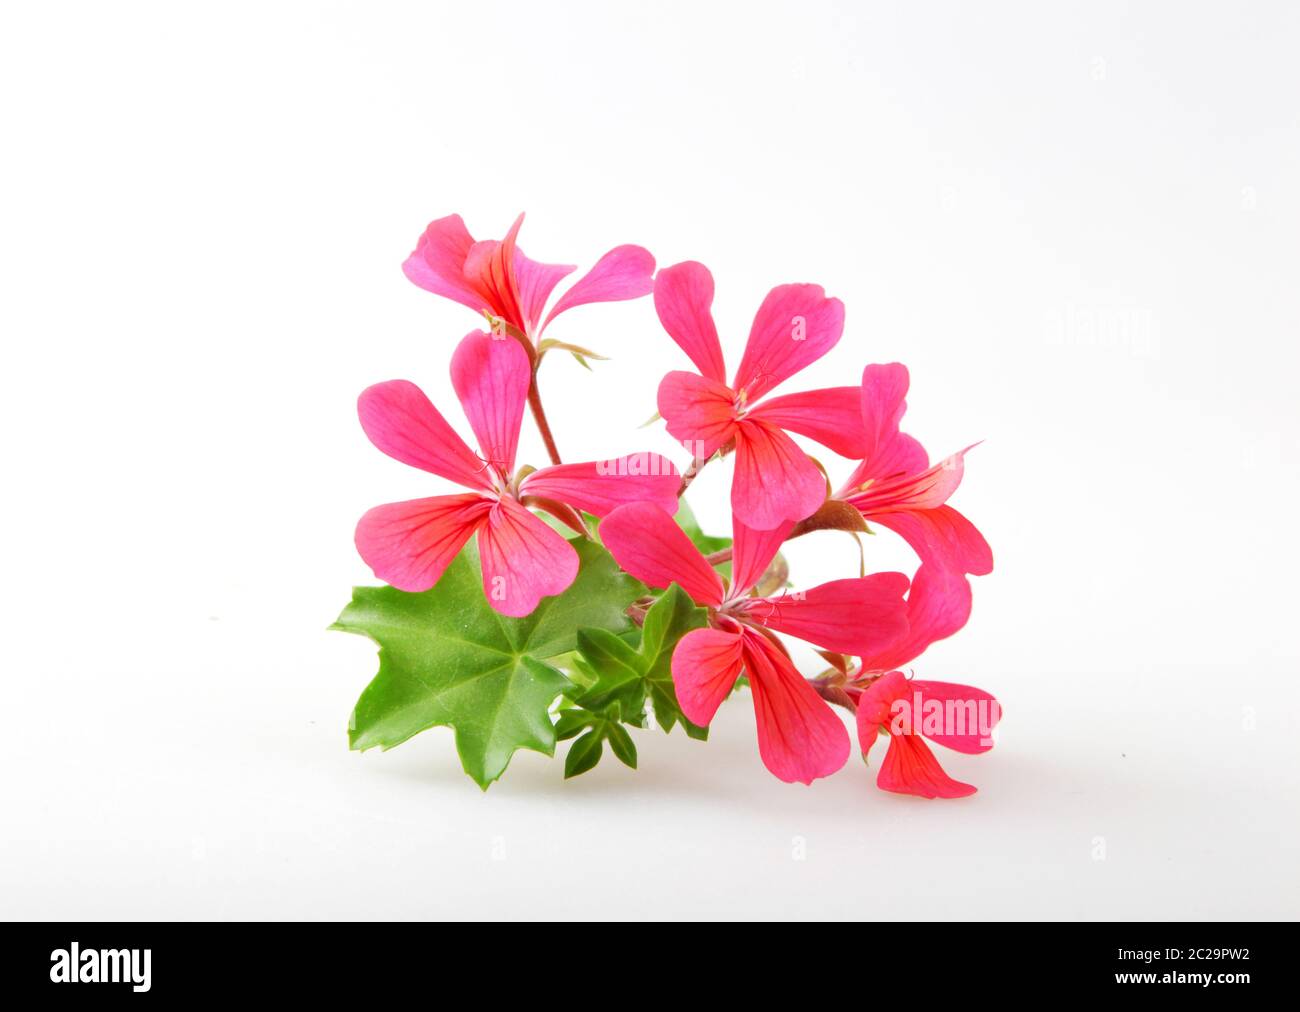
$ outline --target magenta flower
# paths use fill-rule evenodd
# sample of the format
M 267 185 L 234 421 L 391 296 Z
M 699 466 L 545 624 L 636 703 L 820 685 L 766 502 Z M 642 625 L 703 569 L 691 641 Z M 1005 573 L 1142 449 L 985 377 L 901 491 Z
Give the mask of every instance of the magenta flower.
M 790 438 L 788 431 L 804 435 L 847 457 L 862 456 L 860 392 L 856 387 L 826 388 L 759 401 L 778 385 L 828 352 L 840 340 L 844 319 L 844 305 L 815 284 L 791 284 L 772 288 L 757 312 L 740 365 L 730 385 L 726 383 L 724 359 L 711 312 L 715 284 L 709 270 L 698 262 L 685 262 L 660 271 L 655 284 L 655 305 L 663 327 L 697 367 L 699 374 L 681 371 L 668 372 L 658 388 L 658 408 L 671 434 L 692 449 L 698 462 L 734 441 L 736 460 L 731 499 L 734 514 L 748 527 L 768 531 L 787 521 L 796 522 L 814 513 L 826 498 L 826 481 L 820 469 Z
M 377 577 L 404 591 L 423 591 L 433 587 L 468 539 L 477 533 L 485 594 L 493 608 L 509 617 L 532 613 L 541 597 L 563 592 L 577 575 L 578 557 L 571 544 L 527 508 L 536 506 L 579 528 L 583 525 L 578 509 L 601 517 L 620 505 L 644 500 L 675 511 L 679 478 L 671 462 L 656 454 L 637 454 L 610 461 L 570 464 L 514 473 L 516 450 L 532 371 L 526 353 L 518 341 L 477 331 L 463 338 L 451 361 L 451 380 L 482 452 L 476 456 L 416 385 L 401 379 L 378 384 L 363 391 L 357 404 L 361 423 L 370 440 L 388 456 L 466 487 L 472 491 L 380 506 L 367 512 L 358 524 L 355 539 L 358 550 Z
M 963 753 L 976 754 L 992 748 L 991 731 L 1002 715 L 997 699 L 983 690 L 965 685 L 907 678 L 898 668 L 919 656 L 930 643 L 953 634 L 963 626 L 970 614 L 971 596 L 968 580 L 958 571 L 923 564 L 912 582 L 907 604 L 909 633 L 882 651 L 863 656 L 860 670 L 850 678 L 847 688 L 849 696 L 856 699 L 858 736 L 864 758 L 883 730 L 889 735 L 889 746 L 876 780 L 882 790 L 931 798 L 957 798 L 976 793 L 974 786 L 949 778 L 921 737 Z
M 709 627 L 692 631 L 679 641 L 672 658 L 673 679 L 681 711 L 696 724 L 707 725 L 743 671 L 749 678 L 755 712 L 760 755 L 767 768 L 782 781 L 807 783 L 837 771 L 849 757 L 850 745 L 846 728 L 813 686 L 800 675 L 774 632 L 786 633 L 830 650 L 875 656 L 908 632 L 903 595 L 909 583 L 902 573 L 890 573 L 830 582 L 802 592 L 771 597 L 750 596 L 793 525 L 788 523 L 769 531 L 756 531 L 735 521 L 732 582 L 729 588 L 668 513 L 648 501 L 617 508 L 602 521 L 598 532 L 608 550 L 626 571 L 649 586 L 662 588 L 676 582 L 697 604 L 708 608 Z
M 982 535 L 967 518 L 946 503 L 962 481 L 965 449 L 932 466 L 921 443 L 899 430 L 909 384 L 908 370 L 902 364 L 870 365 L 864 370 L 861 389 L 861 423 L 864 443 L 861 462 L 843 487 L 832 497 L 852 504 L 867 519 L 899 533 L 912 547 L 923 562 L 973 575 L 983 575 L 993 571 L 992 551 Z
M 576 269 L 573 265 L 544 264 L 527 258 L 515 243 L 524 215 L 520 213 L 504 240 L 473 240 L 460 216 L 453 214 L 430 223 L 402 267 L 405 274 L 417 286 L 505 322 L 535 343 L 547 325 L 558 315 L 581 304 L 626 300 L 649 294 L 653 290 L 654 258 L 645 248 L 624 244 L 609 251 L 559 299 L 544 318 L 545 307 L 558 282 Z

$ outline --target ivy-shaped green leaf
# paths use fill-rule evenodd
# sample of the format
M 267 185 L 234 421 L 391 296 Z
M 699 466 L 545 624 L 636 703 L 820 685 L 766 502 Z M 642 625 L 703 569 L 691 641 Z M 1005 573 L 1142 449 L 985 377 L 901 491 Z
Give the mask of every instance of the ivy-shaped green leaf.
M 707 740 L 708 728 L 693 724 L 682 713 L 676 696 L 671 669 L 672 654 L 679 640 L 688 632 L 707 625 L 706 609 L 697 607 L 684 590 L 674 583 L 647 612 L 643 625 L 640 653 L 648 662 L 645 678 L 657 722 L 666 733 L 671 731 L 674 723 L 679 723 L 689 737 L 699 740 Z
M 586 684 L 582 691 L 572 697 L 579 706 L 591 712 L 601 712 L 618 705 L 621 716 L 638 723 L 644 718 L 644 705 L 646 696 L 645 671 L 646 667 L 638 650 L 619 637 L 605 630 L 585 628 L 578 631 L 577 638 L 578 655 L 574 659 L 574 666 Z
M 622 724 L 612 723 L 607 726 L 606 733 L 606 739 L 617 758 L 627 766 L 633 769 L 637 768 L 637 753 L 635 745 L 629 733 Z
M 565 767 L 565 779 L 578 776 L 592 769 L 599 761 L 603 752 L 603 735 L 599 729 L 592 729 L 576 740 L 566 756 Z
M 433 726 L 452 726 L 464 770 L 484 789 L 502 775 L 514 752 L 522 747 L 553 756 L 557 734 L 547 710 L 559 695 L 577 688 L 560 670 L 545 661 L 575 649 L 577 628 L 588 627 L 611 633 L 626 631 L 630 625 L 624 610 L 645 588 L 620 570 L 603 547 L 586 540 L 573 541 L 581 563 L 575 582 L 561 595 L 545 598 L 531 615 L 514 620 L 494 612 L 484 597 L 476 550 L 472 542 L 450 564 L 435 587 L 424 593 L 406 593 L 390 587 L 359 587 L 332 628 L 365 635 L 379 645 L 379 672 L 357 701 L 348 729 L 352 749 L 391 748 Z
M 578 654 L 574 665 L 587 684 L 573 699 L 579 707 L 597 714 L 611 706 L 618 706 L 624 721 L 640 726 L 644 719 L 644 708 L 647 697 L 651 700 L 657 721 L 666 733 L 679 722 L 690 737 L 702 740 L 707 737 L 707 729 L 693 724 L 682 713 L 675 694 L 671 670 L 672 652 L 683 635 L 706 624 L 706 611 L 696 606 L 679 585 L 673 584 L 646 612 L 639 645 L 635 648 L 607 630 L 583 628 L 578 634 Z
M 580 775 L 595 767 L 603 755 L 603 743 L 608 742 L 614 755 L 626 765 L 634 769 L 637 765 L 637 752 L 631 737 L 622 723 L 622 710 L 616 701 L 597 713 L 575 706 L 563 709 L 556 727 L 557 739 L 576 738 L 566 757 L 565 779 Z

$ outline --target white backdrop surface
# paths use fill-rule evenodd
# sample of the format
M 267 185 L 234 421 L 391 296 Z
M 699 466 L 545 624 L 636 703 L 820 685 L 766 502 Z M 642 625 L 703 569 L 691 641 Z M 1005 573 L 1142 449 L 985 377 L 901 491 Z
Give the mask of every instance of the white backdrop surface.
M 0 16 L 0 234 L 5 634 L 0 639 L 0 916 L 15 918 L 654 917 L 1252 918 L 1300 915 L 1295 529 L 1300 238 L 1300 8 L 1284 3 L 1019 4 L 695 3 L 7 4 Z M 748 701 L 725 705 L 707 745 L 644 731 L 639 773 L 607 761 L 568 784 L 559 762 L 523 752 L 486 796 L 460 773 L 448 729 L 434 729 L 389 754 L 347 752 L 347 713 L 376 666 L 369 642 L 324 630 L 368 572 L 351 547 L 352 525 L 368 506 L 440 490 L 371 448 L 355 422 L 355 394 L 381 378 L 412 378 L 461 426 L 446 370 L 453 342 L 476 325 L 468 311 L 413 288 L 398 269 L 427 220 L 459 211 L 477 237 L 500 236 L 520 209 L 530 256 L 586 266 L 616 243 L 643 243 L 663 265 L 700 258 L 717 277 L 716 315 L 733 364 L 760 298 L 775 283 L 815 280 L 847 303 L 845 340 L 788 388 L 855 382 L 866 362 L 905 361 L 913 375 L 907 427 L 938 457 L 980 439 L 955 502 L 992 542 L 998 568 L 976 582 L 972 623 L 917 662 L 917 675 L 977 684 L 998 694 L 1007 713 L 993 753 L 941 760 L 981 793 L 956 804 L 883 795 L 859 762 L 810 788 L 780 784 L 760 766 Z M 643 430 L 659 375 L 686 362 L 643 301 L 574 310 L 551 333 L 611 356 L 588 374 L 567 359 L 547 360 L 541 379 L 562 448 L 575 459 L 674 446 L 662 428 Z M 854 572 L 857 552 L 843 535 L 820 534 L 791 546 L 793 578 L 807 585 Z M 692 496 L 707 528 L 725 525 L 729 466 L 707 470 Z M 906 550 L 884 531 L 869 546 L 875 567 L 910 565 Z M 521 458 L 541 463 L 540 442 L 526 425 Z

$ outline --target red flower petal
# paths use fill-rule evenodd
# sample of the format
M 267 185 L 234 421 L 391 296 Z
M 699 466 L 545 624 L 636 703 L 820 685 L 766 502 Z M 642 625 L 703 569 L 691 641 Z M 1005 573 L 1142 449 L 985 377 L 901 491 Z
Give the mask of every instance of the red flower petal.
M 874 479 L 868 483 L 866 488 L 852 494 L 849 499 L 866 517 L 890 510 L 919 510 L 934 509 L 944 504 L 960 485 L 964 472 L 964 454 L 968 451 L 963 450 L 918 473 Z
M 609 251 L 561 297 L 546 319 L 546 326 L 561 313 L 580 305 L 601 302 L 621 301 L 640 297 L 650 293 L 654 286 L 655 259 L 648 251 L 637 245 L 621 245 Z
M 401 590 L 415 592 L 426 591 L 436 584 L 445 569 L 486 517 L 493 501 L 474 494 L 459 494 L 408 501 L 376 507 L 365 514 L 356 528 L 355 541 L 359 553 L 378 578 Z
M 697 725 L 704 726 L 710 723 L 721 703 L 729 694 L 741 672 L 742 664 L 741 636 L 716 629 L 697 629 L 688 633 L 678 642 L 672 657 L 671 666 L 675 690 L 680 707 L 687 718 Z
M 671 461 L 655 453 L 640 453 L 610 460 L 552 466 L 532 473 L 521 484 L 520 493 L 551 498 L 602 517 L 621 505 L 639 502 L 651 503 L 671 514 L 677 509 L 680 476 Z
M 542 597 L 559 594 L 569 587 L 577 575 L 579 564 L 577 553 L 563 537 L 513 499 L 505 498 L 495 503 L 479 531 L 478 541 L 484 591 L 490 605 L 501 614 L 519 618 L 532 612 Z
M 528 330 L 519 300 L 519 292 L 515 271 L 516 241 L 524 216 L 521 212 L 502 241 L 489 240 L 473 243 L 466 256 L 464 270 L 467 280 L 482 296 L 489 310 L 521 330 Z
M 738 520 L 733 519 L 732 581 L 729 596 L 734 598 L 743 594 L 757 584 L 772 561 L 794 525 L 788 521 L 771 530 L 763 531 L 749 528 Z
M 909 388 L 910 378 L 907 368 L 899 363 L 867 365 L 864 370 L 860 386 L 860 410 L 865 444 L 862 457 L 865 462 L 877 464 L 866 477 L 880 477 L 895 473 L 899 470 L 883 463 L 883 458 L 890 454 L 893 441 L 897 438 L 902 418 L 906 410 L 905 398 Z M 924 469 L 928 464 L 928 459 L 918 467 L 907 467 L 905 474 Z
M 657 405 L 669 432 L 698 460 L 706 460 L 733 437 L 736 430 L 734 396 L 730 388 L 699 375 L 684 371 L 671 371 L 664 376 L 658 388 Z
M 895 700 L 906 696 L 908 681 L 900 671 L 890 671 L 873 682 L 859 698 L 856 705 L 856 724 L 861 752 L 865 756 L 874 745 L 882 729 L 887 729 L 895 715 L 890 711 Z
M 844 320 L 844 306 L 838 299 L 827 298 L 821 286 L 808 284 L 781 285 L 770 291 L 756 314 L 743 357 L 732 386 L 737 391 L 743 391 L 751 404 L 785 380 L 821 357 L 837 343 L 842 333 Z
M 984 537 L 967 518 L 951 506 L 944 505 L 930 510 L 892 511 L 868 514 L 868 519 L 894 531 L 904 538 L 924 563 L 974 575 L 985 575 L 993 570 L 993 559 L 991 549 Z
M 684 532 L 666 511 L 648 502 L 641 502 L 618 507 L 601 521 L 598 532 L 600 539 L 622 568 L 631 575 L 652 587 L 665 588 L 676 581 L 697 604 L 717 606 L 723 601 L 723 587 L 721 579 Z
M 861 392 L 859 387 L 846 387 L 818 389 L 786 395 L 765 400 L 751 410 L 748 417 L 763 420 L 785 430 L 807 436 L 842 456 L 860 460 L 865 456 L 861 417 Z
M 915 660 L 931 643 L 947 637 L 961 629 L 968 619 L 971 609 L 971 589 L 968 581 L 959 570 L 923 564 L 913 578 L 907 601 L 908 630 L 905 636 L 883 650 L 861 652 L 863 671 L 891 671 Z
M 451 378 L 458 397 L 477 438 L 484 457 L 505 481 L 509 480 L 514 464 L 524 408 L 531 379 L 531 368 L 526 351 L 514 338 L 477 331 L 465 337 L 456 349 L 451 362 Z
M 813 461 L 781 430 L 766 422 L 747 418 L 736 425 L 736 459 L 731 498 L 733 513 L 744 524 L 758 530 L 770 530 L 787 521 L 796 522 L 810 516 L 826 498 L 826 478 Z
M 929 748 L 918 734 L 890 735 L 889 747 L 877 777 L 877 786 L 883 790 L 928 798 L 958 798 L 973 795 L 977 790 L 974 786 L 954 780 L 945 773 Z
M 845 765 L 851 749 L 849 736 L 842 721 L 802 676 L 780 649 L 760 634 L 745 631 L 742 635 L 744 663 L 749 678 L 755 713 L 760 756 L 770 772 L 783 781 L 810 784 L 812 780 L 832 774 Z
M 464 270 L 465 262 L 474 241 L 459 215 L 453 214 L 430 223 L 418 241 L 416 249 L 402 265 L 403 272 L 414 284 L 435 294 L 451 299 L 476 311 L 486 308 L 486 302 L 473 283 L 466 278 Z
M 688 356 L 702 375 L 715 383 L 725 385 L 725 364 L 711 310 L 714 293 L 714 281 L 708 269 L 702 263 L 687 261 L 661 270 L 654 282 L 654 302 L 661 323 L 666 331 Z
M 791 635 L 832 651 L 853 655 L 875 654 L 908 634 L 907 607 L 903 597 L 908 588 L 908 578 L 901 573 L 887 572 L 860 578 L 834 581 L 800 592 L 769 599 L 758 598 L 745 603 L 745 615 L 770 629 Z
M 535 336 L 542 329 L 538 325 L 547 302 L 557 283 L 577 268 L 573 265 L 548 264 L 530 260 L 520 249 L 515 250 L 514 269 L 518 295 L 518 302 L 525 325 L 524 330 L 529 336 Z
M 363 391 L 358 400 L 358 413 L 362 427 L 374 445 L 388 455 L 402 462 L 471 488 L 491 489 L 492 485 L 484 464 L 461 439 L 416 385 L 404 380 L 395 380 L 374 385 Z
M 978 754 L 988 751 L 994 744 L 989 734 L 1001 719 L 1001 708 L 994 696 L 984 690 L 972 686 L 946 682 L 915 679 L 910 684 L 911 692 L 920 694 L 923 711 L 921 733 L 936 743 L 966 754 Z M 931 700 L 944 704 L 944 716 L 941 729 L 933 731 L 925 715 Z

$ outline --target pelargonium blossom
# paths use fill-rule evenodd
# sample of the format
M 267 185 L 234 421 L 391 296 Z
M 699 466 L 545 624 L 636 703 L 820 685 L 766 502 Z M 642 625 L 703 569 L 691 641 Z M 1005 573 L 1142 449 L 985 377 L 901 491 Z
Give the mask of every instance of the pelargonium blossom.
M 681 710 L 694 723 L 707 726 L 743 671 L 748 677 L 753 698 L 760 755 L 767 768 L 782 781 L 807 783 L 837 771 L 846 761 L 851 748 L 845 725 L 796 668 L 775 633 L 786 633 L 829 650 L 858 655 L 877 655 L 908 632 L 904 595 L 909 581 L 899 572 L 829 582 L 800 592 L 765 598 L 751 595 L 792 527 L 788 522 L 770 531 L 758 531 L 735 521 L 731 581 L 729 587 L 671 516 L 656 504 L 645 502 L 615 508 L 601 523 L 598 534 L 621 567 L 646 584 L 662 589 L 675 582 L 699 605 L 708 608 L 709 627 L 691 631 L 678 642 L 671 660 L 673 680 Z
M 733 512 L 746 526 L 768 531 L 785 522 L 797 522 L 814 513 L 826 498 L 826 481 L 820 469 L 787 434 L 802 434 L 847 457 L 863 456 L 860 389 L 850 386 L 814 390 L 761 400 L 777 386 L 827 353 L 842 337 L 844 305 L 814 284 L 787 284 L 771 289 L 756 313 L 743 356 L 732 381 L 728 385 L 723 354 L 711 312 L 715 284 L 706 266 L 688 261 L 659 271 L 654 288 L 655 307 L 664 328 L 700 372 L 669 371 L 658 388 L 658 409 L 672 435 L 692 449 L 699 462 L 734 442 L 736 461 L 731 496 Z
M 481 450 L 476 455 L 415 384 L 400 379 L 371 386 L 358 399 L 360 421 L 369 439 L 388 456 L 471 489 L 468 493 L 437 496 L 375 507 L 361 518 L 355 536 L 357 549 L 378 578 L 405 592 L 431 589 L 469 538 L 477 534 L 484 589 L 489 603 L 501 614 L 518 617 L 531 613 L 542 597 L 561 593 L 575 580 L 579 558 L 571 545 L 528 508 L 541 508 L 573 526 L 582 526 L 579 510 L 601 517 L 625 503 L 647 501 L 659 508 L 676 510 L 679 476 L 670 461 L 656 454 L 637 454 L 613 460 L 514 471 L 517 446 L 532 370 L 526 353 L 517 341 L 475 330 L 460 342 L 451 361 L 451 380 Z
M 850 503 L 864 518 L 899 533 L 912 547 L 924 563 L 944 567 L 959 573 L 983 575 L 993 571 L 991 548 L 974 525 L 946 502 L 963 480 L 965 449 L 931 466 L 925 448 L 914 438 L 899 431 L 910 379 L 906 366 L 897 363 L 865 367 L 861 387 L 862 462 L 832 498 Z
M 415 285 L 508 324 L 534 344 L 555 316 L 582 304 L 628 300 L 651 293 L 656 260 L 646 249 L 635 245 L 621 245 L 606 252 L 588 272 L 568 289 L 545 316 L 546 305 L 557 284 L 577 268 L 573 265 L 547 264 L 531 260 L 517 247 L 517 237 L 525 215 L 520 214 L 503 240 L 474 240 L 459 215 L 453 214 L 431 222 L 419 239 L 415 250 L 403 264 L 403 272 Z
M 929 645 L 958 631 L 967 621 L 971 607 L 970 583 L 957 571 L 924 564 L 913 579 L 907 602 L 908 633 L 884 650 L 863 656 L 860 668 L 846 678 L 847 695 L 855 700 L 860 748 L 865 758 L 883 730 L 890 741 L 876 783 L 883 790 L 929 798 L 958 798 L 976 793 L 976 787 L 948 777 L 921 737 L 963 753 L 979 754 L 993 747 L 990 733 L 1002 714 L 997 700 L 985 690 L 962 684 L 908 678 L 898 669 L 918 657 Z

